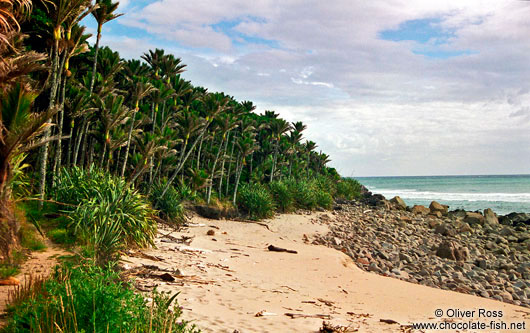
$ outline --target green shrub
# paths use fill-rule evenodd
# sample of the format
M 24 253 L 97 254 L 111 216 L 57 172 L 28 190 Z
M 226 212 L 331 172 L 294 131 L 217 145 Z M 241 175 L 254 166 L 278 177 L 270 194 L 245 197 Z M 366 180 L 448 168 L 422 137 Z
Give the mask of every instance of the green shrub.
M 156 224 L 151 217 L 156 214 L 145 197 L 127 185 L 122 178 L 113 176 L 95 168 L 83 169 L 75 167 L 70 169 L 63 169 L 58 177 L 54 192 L 59 202 L 78 206 L 74 208 L 68 207 L 64 210 L 69 214 L 69 228 L 73 228 L 73 233 L 85 240 L 91 249 L 95 251 L 95 257 L 102 259 L 113 257 L 112 251 L 116 251 L 126 245 L 146 246 L 153 245 L 153 239 L 156 232 Z
M 163 197 L 161 195 L 167 183 L 167 181 L 157 183 L 153 184 L 150 195 L 150 199 L 152 203 L 154 208 L 158 211 L 160 217 L 174 223 L 180 223 L 184 221 L 184 208 L 181 202 L 180 194 L 174 186 L 170 185 Z
M 361 192 L 361 184 L 357 180 L 349 178 L 343 178 L 338 181 L 336 185 L 337 191 L 335 197 L 336 199 L 351 200 L 360 198 Z
M 316 192 L 316 188 L 313 183 L 307 180 L 289 180 L 287 183 L 290 191 L 295 201 L 296 208 L 305 209 L 311 210 L 317 207 Z
M 294 201 L 293 196 L 286 183 L 279 181 L 275 181 L 269 184 L 270 193 L 271 193 L 274 200 L 276 206 L 283 212 L 287 212 L 293 209 Z
M 198 332 L 195 328 L 187 323 L 179 320 L 181 313 L 179 306 L 170 307 L 174 297 L 155 292 L 152 294 L 153 304 L 149 306 L 142 296 L 134 292 L 130 283 L 122 283 L 118 274 L 109 267 L 103 268 L 87 264 L 80 266 L 70 267 L 64 264 L 47 281 L 33 279 L 33 283 L 17 290 L 12 298 L 9 310 L 12 314 L 11 318 L 3 332 L 17 333 L 22 332 L 107 332 L 111 333 L 130 332 L 155 332 L 165 333 L 188 332 Z
M 329 176 L 325 176 L 321 175 L 317 177 L 316 177 L 313 182 L 318 189 L 329 193 L 332 197 L 335 196 L 336 192 L 336 185 L 337 181 L 331 177 Z
M 255 219 L 261 219 L 270 217 L 274 215 L 275 206 L 272 196 L 264 186 L 258 183 L 253 184 L 243 184 L 240 188 L 237 198 L 237 202 L 240 208 L 249 215 L 250 218 Z
M 320 207 L 326 209 L 331 209 L 333 204 L 333 199 L 330 193 L 326 192 L 325 190 L 319 189 L 316 192 L 315 196 L 316 198 L 316 202 L 319 208 Z

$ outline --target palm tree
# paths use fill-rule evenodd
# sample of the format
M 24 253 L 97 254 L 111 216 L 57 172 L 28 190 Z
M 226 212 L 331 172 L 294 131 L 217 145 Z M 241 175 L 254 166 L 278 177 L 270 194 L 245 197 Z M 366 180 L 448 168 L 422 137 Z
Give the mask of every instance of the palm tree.
M 131 110 L 124 105 L 123 106 L 124 97 L 120 95 L 109 95 L 104 99 L 96 97 L 95 101 L 96 105 L 100 110 L 100 122 L 103 145 L 103 151 L 100 157 L 100 167 L 102 166 L 107 150 L 111 144 L 111 139 L 110 134 L 111 130 L 126 123 Z M 109 154 L 109 160 L 110 158 L 110 152 Z
M 139 104 L 142 99 L 148 96 L 152 93 L 156 91 L 156 88 L 149 82 L 147 78 L 141 78 L 136 82 L 135 81 L 134 89 L 132 93 L 132 99 L 134 107 L 133 112 L 131 118 L 131 125 L 129 129 L 127 142 L 126 145 L 125 156 L 121 172 L 121 176 L 124 176 L 128 158 L 130 147 L 132 135 L 135 123 L 136 115 L 139 109 Z
M 237 193 L 243 167 L 246 165 L 246 157 L 248 156 L 258 149 L 258 147 L 254 138 L 255 133 L 247 133 L 238 141 L 237 145 L 239 150 L 239 160 L 238 167 L 236 170 L 236 175 L 235 186 L 233 196 L 233 204 L 236 205 Z
M 3 253 L 4 257 L 9 258 L 11 255 L 12 246 L 16 244 L 18 228 L 19 229 L 17 220 L 13 214 L 12 207 L 9 202 L 11 195 L 8 185 L 12 176 L 12 160 L 17 156 L 46 143 L 56 138 L 39 139 L 40 134 L 49 126 L 47 120 L 52 117 L 56 110 L 48 110 L 39 114 L 35 114 L 30 111 L 37 94 L 26 90 L 22 84 L 17 83 L 9 90 L 0 95 L 0 205 L 0 249 Z
M 309 176 L 310 164 L 310 158 L 312 151 L 318 147 L 315 142 L 311 141 L 306 141 L 305 145 L 304 145 L 306 156 L 306 175 Z
M 290 130 L 291 128 L 290 124 L 286 120 L 273 118 L 274 119 L 270 126 L 271 134 L 271 139 L 275 142 L 274 149 L 273 160 L 270 177 L 269 181 L 272 182 L 274 178 L 275 171 L 278 155 L 281 136 Z
M 117 9 L 119 5 L 119 2 L 112 2 L 112 0 L 96 0 L 96 4 L 100 7 L 92 12 L 93 17 L 96 19 L 97 25 L 97 35 L 95 47 L 95 51 L 92 72 L 90 87 L 90 94 L 92 94 L 94 86 L 95 80 L 98 57 L 100 39 L 101 39 L 102 28 L 104 24 L 113 20 L 123 15 L 124 14 L 116 14 L 114 13 Z
M 59 82 L 60 82 L 63 68 L 59 63 L 59 57 L 60 47 L 59 43 L 64 33 L 65 26 L 68 28 L 79 22 L 97 7 L 91 4 L 91 0 L 49 0 L 53 7 L 51 14 L 51 22 L 52 26 L 50 27 L 53 31 L 53 45 L 51 54 L 53 55 L 52 62 L 51 77 L 51 85 L 49 105 L 49 109 L 54 108 Z M 39 191 L 41 199 L 44 199 L 45 193 L 49 144 L 45 143 L 41 149 L 40 164 L 40 182 Z M 50 137 L 51 133 L 49 127 L 44 132 L 45 139 Z M 68 34 L 71 32 L 68 29 Z

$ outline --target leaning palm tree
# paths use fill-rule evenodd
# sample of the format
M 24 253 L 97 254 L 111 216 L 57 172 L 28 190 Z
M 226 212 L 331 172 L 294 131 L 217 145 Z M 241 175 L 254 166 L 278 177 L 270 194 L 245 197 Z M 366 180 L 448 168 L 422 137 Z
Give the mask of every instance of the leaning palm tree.
M 96 20 L 97 24 L 97 35 L 95 47 L 95 52 L 93 64 L 90 88 L 89 92 L 92 94 L 94 86 L 95 80 L 98 57 L 99 47 L 103 25 L 123 15 L 124 14 L 116 14 L 114 13 L 117 9 L 119 5 L 119 2 L 112 2 L 112 0 L 97 0 L 96 3 L 99 7 L 91 13 Z

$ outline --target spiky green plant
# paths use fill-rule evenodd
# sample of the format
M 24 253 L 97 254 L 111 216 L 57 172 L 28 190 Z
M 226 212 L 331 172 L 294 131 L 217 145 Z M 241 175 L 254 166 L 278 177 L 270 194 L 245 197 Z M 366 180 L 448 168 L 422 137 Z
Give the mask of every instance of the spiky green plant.
M 281 181 L 274 181 L 268 185 L 270 192 L 272 195 L 277 208 L 283 212 L 287 212 L 293 209 L 294 205 L 294 200 L 293 195 L 286 183 Z
M 237 197 L 237 202 L 239 207 L 248 214 L 251 219 L 261 219 L 270 217 L 274 215 L 275 206 L 272 196 L 268 191 L 266 187 L 257 183 L 255 184 L 245 184 L 241 187 Z

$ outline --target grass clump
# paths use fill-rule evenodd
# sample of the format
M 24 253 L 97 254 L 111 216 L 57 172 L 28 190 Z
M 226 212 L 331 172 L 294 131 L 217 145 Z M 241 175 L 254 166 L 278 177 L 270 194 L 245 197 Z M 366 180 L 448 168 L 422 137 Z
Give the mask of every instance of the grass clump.
M 237 202 L 240 208 L 249 215 L 250 219 L 259 219 L 268 218 L 274 215 L 275 207 L 274 201 L 272 196 L 269 192 L 266 187 L 258 183 L 252 184 L 244 184 L 238 192 Z
M 170 185 L 163 197 L 162 194 L 168 181 L 156 182 L 152 187 L 150 195 L 149 197 L 152 203 L 154 208 L 157 210 L 160 217 L 171 222 L 179 224 L 184 221 L 184 208 L 181 202 L 181 196 L 179 192 L 173 185 Z
M 294 200 L 293 195 L 286 183 L 281 181 L 274 181 L 269 184 L 269 189 L 271 193 L 275 203 L 276 207 L 282 212 L 288 212 L 292 210 L 294 205 Z
M 287 182 L 290 191 L 295 201 L 295 206 L 300 209 L 305 209 L 312 210 L 317 207 L 317 200 L 315 192 L 316 188 L 312 182 L 308 180 L 296 180 L 292 179 Z
M 324 190 L 320 189 L 317 189 L 315 193 L 315 198 L 317 206 L 324 209 L 331 209 L 334 201 L 332 195 Z
M 361 188 L 362 186 L 357 180 L 349 178 L 342 178 L 337 182 L 336 187 L 336 198 L 346 200 L 352 200 L 360 198 L 361 194 Z
M 155 291 L 151 296 L 153 300 L 152 304 L 148 304 L 141 295 L 134 293 L 131 284 L 122 282 L 118 274 L 110 267 L 103 268 L 89 264 L 73 266 L 64 264 L 57 268 L 52 277 L 47 280 L 41 280 L 37 279 L 26 285 L 20 287 L 11 295 L 9 311 L 13 314 L 3 332 L 17 333 L 22 332 L 104 332 L 115 333 L 128 332 L 179 333 L 198 332 L 195 328 L 187 323 L 179 320 L 181 313 L 178 305 L 171 306 L 176 295 L 172 297 Z

